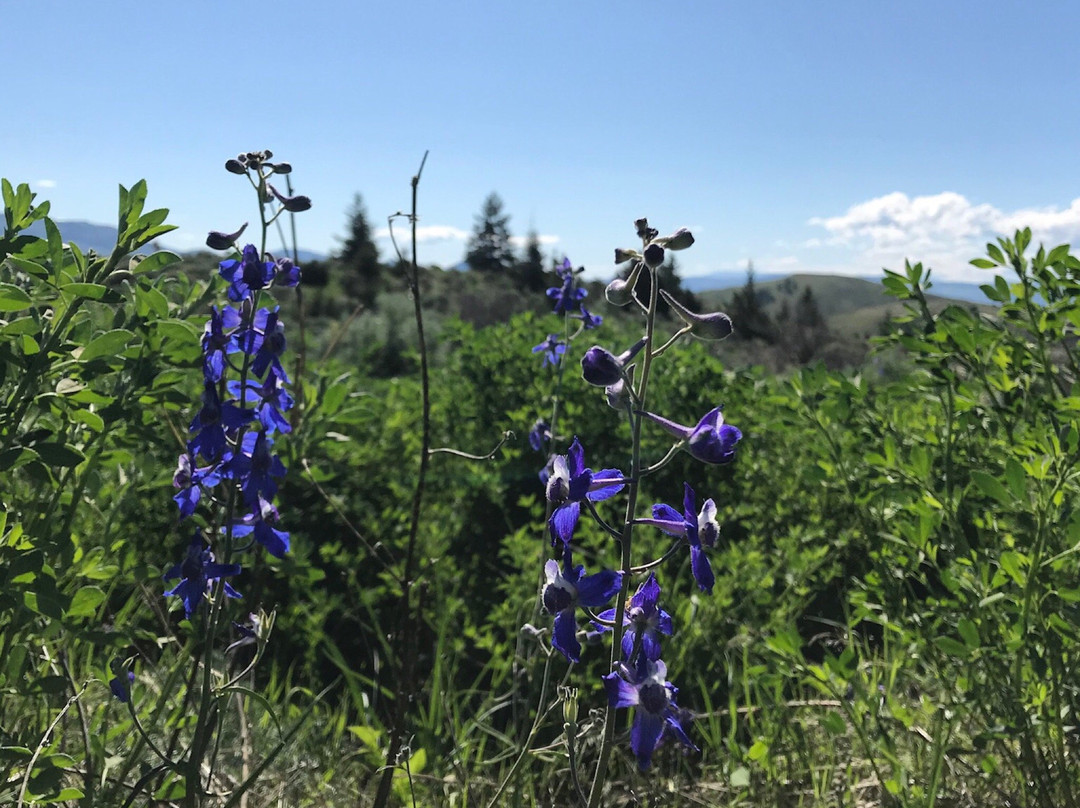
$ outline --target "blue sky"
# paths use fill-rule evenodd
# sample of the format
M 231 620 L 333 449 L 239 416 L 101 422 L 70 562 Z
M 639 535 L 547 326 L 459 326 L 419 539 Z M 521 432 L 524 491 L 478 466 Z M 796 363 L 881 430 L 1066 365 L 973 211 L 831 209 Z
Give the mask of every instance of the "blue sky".
M 5 43 L 0 59 L 9 112 L 0 134 L 0 175 L 30 184 L 53 203 L 54 218 L 112 222 L 118 184 L 147 178 L 151 205 L 171 208 L 176 248 L 195 247 L 210 229 L 233 229 L 255 213 L 247 182 L 222 170 L 223 161 L 239 152 L 266 147 L 293 164 L 295 189 L 312 197 L 315 207 L 298 218 L 300 245 L 325 252 L 336 248 L 353 194 L 360 192 L 375 228 L 410 203 L 409 181 L 425 149 L 431 150 L 420 188 L 421 262 L 454 264 L 487 193 L 500 193 L 517 237 L 535 228 L 549 253 L 565 254 L 596 276 L 610 275 L 612 247 L 633 245 L 632 220 L 645 214 L 662 232 L 688 225 L 699 241 L 680 257 L 684 275 L 736 269 L 752 258 L 759 272 L 825 272 L 874 276 L 908 257 L 931 264 L 941 278 L 976 280 L 982 274 L 965 266 L 991 236 L 1028 224 L 1046 242 L 1074 241 L 1080 232 L 1080 185 L 1077 181 L 1080 81 L 1068 37 L 1080 27 L 1080 3 L 977 2 L 553 2 L 543 3 L 417 2 L 39 2 L 4 4 Z

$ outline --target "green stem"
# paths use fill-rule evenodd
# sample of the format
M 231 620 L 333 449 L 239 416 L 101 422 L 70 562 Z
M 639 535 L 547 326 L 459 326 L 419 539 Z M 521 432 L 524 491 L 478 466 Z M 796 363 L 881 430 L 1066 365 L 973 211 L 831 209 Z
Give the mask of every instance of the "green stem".
M 632 449 L 627 502 L 621 541 L 622 558 L 621 568 L 624 572 L 620 591 L 616 602 L 610 660 L 610 669 L 614 670 L 619 660 L 625 611 L 632 576 L 627 572 L 632 569 L 632 540 L 641 474 L 641 437 L 642 417 L 630 413 L 632 432 Z M 658 294 L 658 279 L 654 271 L 651 278 L 649 301 L 646 316 L 646 345 L 643 354 L 641 373 L 635 393 L 639 410 L 646 410 L 648 386 L 653 355 L 652 350 Z M 598 808 L 601 799 L 614 740 L 616 717 L 615 708 L 609 705 L 605 708 L 604 728 L 599 755 L 589 795 L 588 808 Z

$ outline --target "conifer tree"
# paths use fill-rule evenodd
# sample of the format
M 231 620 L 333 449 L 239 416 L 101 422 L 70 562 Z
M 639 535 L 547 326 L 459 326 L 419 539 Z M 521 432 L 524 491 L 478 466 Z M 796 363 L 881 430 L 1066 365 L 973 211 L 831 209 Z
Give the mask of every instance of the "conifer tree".
M 509 216 L 503 213 L 503 203 L 497 193 L 493 192 L 485 199 L 481 213 L 476 218 L 474 229 L 467 246 L 466 262 L 471 269 L 491 273 L 504 272 L 513 266 L 515 262 L 508 226 Z
M 348 219 L 348 232 L 336 261 L 338 274 L 346 294 L 370 307 L 374 302 L 380 285 L 382 269 L 379 259 L 378 249 L 373 240 L 371 230 L 361 195 L 356 193 L 347 215 Z

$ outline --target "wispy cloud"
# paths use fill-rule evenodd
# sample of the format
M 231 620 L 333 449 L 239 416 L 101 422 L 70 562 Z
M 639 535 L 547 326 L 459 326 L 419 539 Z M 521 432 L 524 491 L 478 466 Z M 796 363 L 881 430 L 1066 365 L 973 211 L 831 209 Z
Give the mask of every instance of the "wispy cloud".
M 57 187 L 57 181 L 50 179 L 40 179 L 34 182 L 36 187 L 44 189 L 49 189 Z
M 803 244 L 808 248 L 831 247 L 855 254 L 850 257 L 867 271 L 883 265 L 896 269 L 908 258 L 932 266 L 940 277 L 961 280 L 973 280 L 983 276 L 968 265 L 969 260 L 982 254 L 985 243 L 1000 235 L 1010 236 L 1018 228 L 1031 227 L 1035 243 L 1057 244 L 1076 240 L 1080 235 L 1080 197 L 1066 208 L 1046 207 L 1003 211 L 989 204 L 975 204 L 959 193 L 951 192 L 911 197 L 898 191 L 851 206 L 843 215 L 811 218 L 807 224 L 823 228 L 829 235 L 824 239 L 811 239 Z
M 559 242 L 560 238 L 556 235 L 547 235 L 541 234 L 536 237 L 541 246 L 550 246 Z M 509 240 L 512 245 L 519 248 L 525 247 L 530 240 L 530 236 L 511 236 Z
M 431 225 L 417 227 L 417 242 L 448 241 L 459 241 L 463 242 L 471 235 L 466 231 L 447 225 Z M 377 229 L 374 236 L 379 239 L 390 239 L 390 229 L 385 227 Z M 408 227 L 395 228 L 395 236 L 400 241 L 403 237 L 411 238 Z

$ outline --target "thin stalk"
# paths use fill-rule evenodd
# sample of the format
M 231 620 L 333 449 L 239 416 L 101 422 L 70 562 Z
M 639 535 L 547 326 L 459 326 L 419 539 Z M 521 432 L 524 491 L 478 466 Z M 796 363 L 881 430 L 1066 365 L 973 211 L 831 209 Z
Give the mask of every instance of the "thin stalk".
M 631 547 L 641 475 L 641 437 L 642 417 L 629 412 L 632 428 L 632 450 L 627 503 L 621 541 L 622 558 L 621 569 L 629 571 L 632 567 Z M 658 279 L 654 271 L 651 278 L 649 301 L 646 316 L 646 348 L 643 355 L 641 373 L 635 393 L 639 409 L 646 410 L 648 386 L 653 355 L 653 345 L 658 294 Z M 605 708 L 604 721 L 604 730 L 596 768 L 589 795 L 588 808 L 595 808 L 599 806 L 606 777 L 608 764 L 614 740 L 616 712 L 610 704 Z M 614 670 L 619 660 L 626 604 L 632 576 L 624 573 L 615 609 L 612 644 L 609 669 Z
M 389 798 L 396 760 L 401 750 L 404 731 L 406 701 L 413 688 L 417 632 L 420 615 L 414 615 L 411 596 L 420 517 L 430 458 L 431 434 L 429 373 L 419 281 L 419 268 L 417 258 L 417 201 L 418 187 L 428 154 L 425 150 L 420 167 L 411 182 L 412 193 L 410 221 L 411 227 L 411 272 L 409 283 L 413 299 L 419 351 L 422 401 L 421 416 L 421 445 L 418 475 L 412 502 L 409 533 L 407 542 L 400 601 L 401 629 L 397 638 L 404 644 L 397 692 L 394 700 L 386 762 L 374 802 L 375 808 L 385 808 Z

